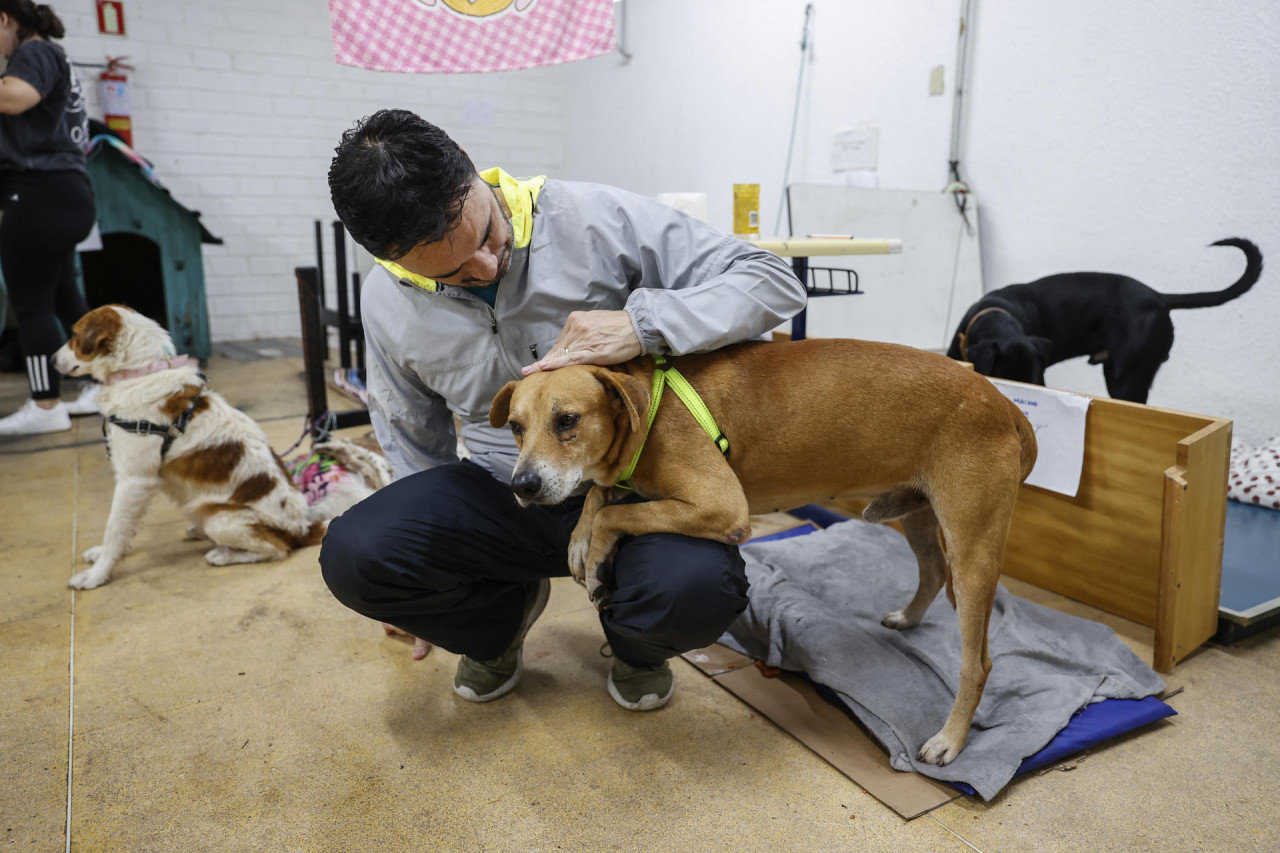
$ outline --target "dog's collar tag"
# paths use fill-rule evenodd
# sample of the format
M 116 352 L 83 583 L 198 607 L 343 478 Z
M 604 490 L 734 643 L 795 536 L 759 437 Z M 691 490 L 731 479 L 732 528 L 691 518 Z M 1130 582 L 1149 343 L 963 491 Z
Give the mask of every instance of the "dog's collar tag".
M 654 355 L 655 367 L 650 405 L 645 430 L 645 440 L 654 422 L 664 389 L 668 384 L 724 455 L 728 454 L 730 448 L 728 439 L 719 429 L 710 411 L 692 386 L 678 370 L 661 355 Z M 631 481 L 643 451 L 645 441 L 642 442 L 615 486 L 630 490 L 634 489 Z

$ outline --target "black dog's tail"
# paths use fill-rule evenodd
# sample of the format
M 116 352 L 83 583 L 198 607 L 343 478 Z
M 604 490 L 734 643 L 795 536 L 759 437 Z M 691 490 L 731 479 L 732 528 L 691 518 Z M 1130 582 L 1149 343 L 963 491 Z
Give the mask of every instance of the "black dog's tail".
M 1210 245 L 1217 246 L 1233 246 L 1243 251 L 1246 257 L 1246 270 L 1239 280 L 1226 289 L 1218 291 L 1183 294 L 1160 294 L 1169 308 L 1193 308 L 1212 307 L 1221 305 L 1242 295 L 1250 289 L 1258 280 L 1263 266 L 1261 253 L 1255 244 L 1248 240 L 1240 238 L 1226 238 Z

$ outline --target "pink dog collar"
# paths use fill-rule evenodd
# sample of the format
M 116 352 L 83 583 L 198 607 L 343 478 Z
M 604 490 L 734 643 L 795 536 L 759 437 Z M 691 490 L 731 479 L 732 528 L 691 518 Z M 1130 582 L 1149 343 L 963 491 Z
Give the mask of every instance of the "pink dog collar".
M 177 368 L 198 363 L 195 359 L 188 355 L 183 354 L 167 358 L 153 363 L 145 367 L 111 373 L 104 379 L 104 384 L 111 384 L 116 382 L 139 377 L 165 370 Z

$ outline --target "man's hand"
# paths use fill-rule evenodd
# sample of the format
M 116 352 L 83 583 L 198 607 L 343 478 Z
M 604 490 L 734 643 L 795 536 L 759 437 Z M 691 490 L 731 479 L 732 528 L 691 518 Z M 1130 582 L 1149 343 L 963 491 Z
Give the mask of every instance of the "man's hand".
M 414 637 L 406 632 L 388 623 L 381 623 L 384 631 L 387 636 L 411 639 L 413 640 L 412 658 L 415 660 L 420 660 L 426 657 L 432 646 L 426 641 L 420 638 Z
M 641 347 L 628 314 L 623 310 L 611 311 L 598 310 L 571 312 L 551 351 L 542 360 L 521 369 L 525 376 L 541 370 L 548 371 L 571 365 L 582 364 L 608 365 L 621 363 L 641 355 Z

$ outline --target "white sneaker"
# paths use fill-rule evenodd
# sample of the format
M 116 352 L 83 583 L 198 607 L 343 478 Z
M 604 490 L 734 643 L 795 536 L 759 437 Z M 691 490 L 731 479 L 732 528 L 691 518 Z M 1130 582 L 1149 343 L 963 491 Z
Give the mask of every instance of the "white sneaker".
M 71 430 L 71 422 L 65 404 L 59 402 L 51 409 L 40 408 L 34 399 L 28 399 L 24 406 L 15 413 L 0 420 L 0 436 L 9 436 L 30 435 Z
M 85 386 L 76 400 L 65 405 L 67 413 L 72 416 L 99 414 L 99 409 L 96 401 L 101 385 L 94 383 Z

